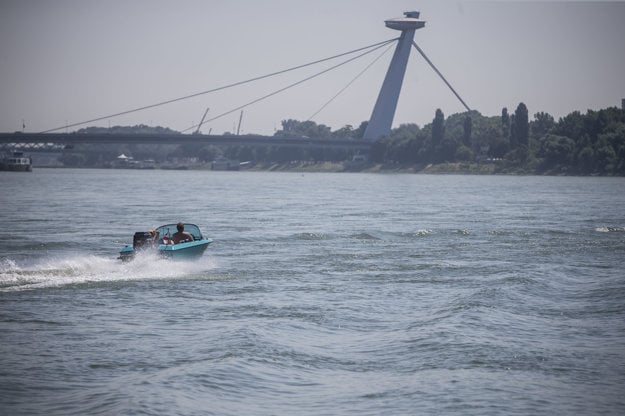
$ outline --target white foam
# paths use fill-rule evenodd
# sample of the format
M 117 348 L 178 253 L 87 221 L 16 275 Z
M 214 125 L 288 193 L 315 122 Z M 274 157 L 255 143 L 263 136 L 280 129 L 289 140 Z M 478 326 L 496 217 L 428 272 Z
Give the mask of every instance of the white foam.
M 623 232 L 625 231 L 625 227 L 609 227 L 605 226 L 603 227 L 599 227 L 595 228 L 595 231 L 600 232 Z
M 159 258 L 155 255 L 146 255 L 138 256 L 133 261 L 125 262 L 116 259 L 90 255 L 82 255 L 78 254 L 63 257 L 47 258 L 36 260 L 33 264 L 21 265 L 11 259 L 0 260 L 0 291 L 8 291 L 51 287 L 87 283 L 165 279 L 173 279 L 190 278 L 205 275 L 207 271 L 214 269 L 214 262 L 207 256 L 195 261 L 171 261 Z
M 415 232 L 414 235 L 419 236 L 424 236 L 432 234 L 432 230 L 428 229 L 420 229 Z

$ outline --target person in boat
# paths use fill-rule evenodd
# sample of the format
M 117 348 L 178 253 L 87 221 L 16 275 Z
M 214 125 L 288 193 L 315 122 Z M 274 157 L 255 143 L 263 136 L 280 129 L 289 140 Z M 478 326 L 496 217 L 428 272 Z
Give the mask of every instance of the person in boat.
M 194 237 L 189 233 L 184 231 L 184 225 L 183 223 L 179 223 L 176 225 L 177 231 L 172 238 L 173 244 L 177 244 L 182 242 L 193 241 L 194 241 Z
M 151 238 L 150 245 L 153 247 L 157 246 L 158 244 L 159 233 L 157 231 L 153 230 L 149 230 L 150 235 L 151 233 Z

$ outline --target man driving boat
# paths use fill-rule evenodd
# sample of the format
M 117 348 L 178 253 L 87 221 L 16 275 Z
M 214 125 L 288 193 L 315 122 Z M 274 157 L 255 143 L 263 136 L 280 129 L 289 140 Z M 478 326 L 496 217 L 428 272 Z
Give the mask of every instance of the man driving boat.
M 177 232 L 173 234 L 172 240 L 174 244 L 178 244 L 184 242 L 190 241 L 194 241 L 194 239 L 193 235 L 189 233 L 184 231 L 184 224 L 180 222 L 176 225 L 177 231 Z

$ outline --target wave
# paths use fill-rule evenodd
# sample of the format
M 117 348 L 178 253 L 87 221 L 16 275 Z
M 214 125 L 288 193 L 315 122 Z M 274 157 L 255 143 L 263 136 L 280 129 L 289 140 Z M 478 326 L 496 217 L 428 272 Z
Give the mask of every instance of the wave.
M 625 232 L 625 227 L 615 227 L 606 226 L 602 227 L 597 227 L 595 230 L 595 231 L 600 232 Z
M 372 234 L 366 232 L 363 232 L 351 235 L 350 234 L 350 238 L 351 238 L 359 240 L 379 240 L 381 239 L 377 237 Z
M 302 233 L 298 233 L 291 237 L 295 239 L 296 240 L 325 240 L 331 238 L 326 234 L 322 233 L 308 232 L 304 232 Z
M 0 292 L 31 289 L 57 287 L 80 284 L 162 279 L 177 279 L 201 276 L 206 271 L 214 268 L 213 261 L 208 257 L 193 261 L 173 261 L 160 258 L 156 255 L 151 255 L 147 254 L 139 257 L 130 262 L 122 262 L 117 259 L 92 255 L 77 255 L 40 259 L 31 264 L 21 265 L 11 259 L 0 260 Z

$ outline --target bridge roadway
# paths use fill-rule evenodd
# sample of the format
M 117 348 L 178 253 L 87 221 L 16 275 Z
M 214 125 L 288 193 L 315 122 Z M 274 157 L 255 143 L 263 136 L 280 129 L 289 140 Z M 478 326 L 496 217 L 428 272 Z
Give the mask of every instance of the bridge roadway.
M 0 133 L 0 144 L 4 147 L 13 144 L 30 144 L 34 145 L 48 143 L 53 143 L 58 145 L 71 146 L 79 144 L 169 144 L 173 145 L 193 143 L 209 144 L 222 146 L 233 145 L 264 146 L 326 147 L 335 148 L 344 148 L 354 150 L 367 151 L 371 148 L 372 141 L 360 139 L 324 139 L 302 138 L 289 138 L 255 135 L 223 135 L 167 134 L 116 134 L 112 133 L 92 134 L 62 133 L 27 133 L 18 132 L 14 133 Z

